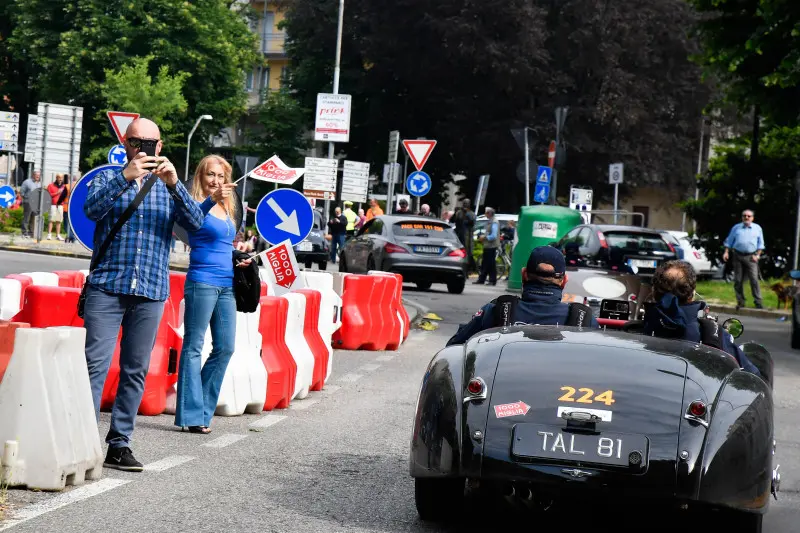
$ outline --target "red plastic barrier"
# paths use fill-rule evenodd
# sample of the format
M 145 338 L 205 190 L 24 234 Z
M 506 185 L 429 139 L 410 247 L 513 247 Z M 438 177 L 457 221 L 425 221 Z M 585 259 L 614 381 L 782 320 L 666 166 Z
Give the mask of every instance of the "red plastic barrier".
M 410 318 L 404 305 L 403 304 L 403 279 L 402 275 L 398 273 L 394 273 L 394 275 L 398 280 L 397 299 L 398 305 L 398 309 L 401 315 L 404 324 L 403 331 L 403 340 L 405 340 L 408 336 L 410 328 Z
M 18 274 L 9 274 L 5 276 L 8 279 L 14 279 L 20 282 L 21 286 L 20 295 L 20 309 L 23 309 L 24 305 L 26 288 L 33 284 L 33 279 L 29 276 Z M 18 317 L 23 313 L 19 312 L 16 316 L 12 317 L 11 321 L 18 322 L 26 322 Z
M 350 350 L 384 350 L 391 341 L 393 325 L 397 323 L 396 316 L 392 317 L 391 300 L 394 290 L 394 285 L 391 278 L 383 276 L 359 275 L 349 275 L 344 278 L 342 294 L 342 326 L 332 335 L 335 348 Z
M 171 323 L 176 327 L 178 326 L 177 321 L 180 315 L 180 303 L 184 298 L 184 294 L 186 277 L 186 273 L 180 272 L 170 272 L 170 300 L 175 319 L 175 323 Z
M 399 327 L 396 316 L 392 311 L 391 302 L 394 291 L 391 278 L 384 276 L 371 276 L 374 281 L 373 291 L 368 303 L 373 321 L 372 330 L 361 348 L 365 350 L 377 351 L 385 350 L 392 340 L 393 333 L 396 339 L 399 335 Z M 395 334 L 394 330 L 396 324 L 398 329 Z
M 401 286 L 401 281 L 395 276 L 385 276 L 387 286 L 386 293 L 386 298 L 382 301 L 389 304 L 389 315 L 391 327 L 389 329 L 389 334 L 385 350 L 397 350 L 402 342 L 401 335 L 401 330 L 405 331 L 403 324 L 402 315 L 399 314 L 403 308 L 402 301 L 398 291 Z
M 285 342 L 285 336 L 288 311 L 288 301 L 284 298 L 272 296 L 265 296 L 260 299 L 260 310 L 259 331 L 262 336 L 262 347 L 261 356 L 268 375 L 267 395 L 264 407 L 264 411 L 270 411 L 276 408 L 283 409 L 288 407 L 293 394 L 297 370 L 295 361 Z
M 53 271 L 59 277 L 59 287 L 69 287 L 82 289 L 85 281 L 85 277 L 83 273 L 79 271 Z
M 81 289 L 68 287 L 56 287 L 32 285 L 26 289 L 21 312 L 15 317 L 15 321 L 29 323 L 32 328 L 43 328 L 57 326 L 63 326 L 84 327 L 84 320 L 77 315 L 77 307 Z
M 3 376 L 12 356 L 13 352 L 15 337 L 15 333 L 16 329 L 30 327 L 29 324 L 16 322 L 10 322 L 0 321 L 0 382 L 2 382 Z
M 319 317 L 321 302 L 321 292 L 311 289 L 301 289 L 294 292 L 302 294 L 306 297 L 306 301 L 304 325 L 304 337 L 314 357 L 314 368 L 312 382 L 310 389 L 312 391 L 321 391 L 324 386 L 324 381 L 327 374 L 328 356 L 328 350 L 326 344 L 321 335 L 319 329 Z

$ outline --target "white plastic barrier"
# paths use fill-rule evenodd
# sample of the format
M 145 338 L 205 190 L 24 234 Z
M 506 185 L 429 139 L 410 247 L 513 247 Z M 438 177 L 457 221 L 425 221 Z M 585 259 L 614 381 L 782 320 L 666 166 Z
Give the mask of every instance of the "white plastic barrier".
M 398 346 L 402 344 L 404 336 L 405 323 L 404 322 L 403 317 L 399 311 L 396 311 L 396 319 L 399 324 L 400 334 L 398 342 Z M 395 277 L 394 274 L 384 271 L 374 270 L 370 270 L 367 274 L 377 276 L 379 275 L 384 276 Z M 399 304 L 402 305 L 402 302 Z
M 280 296 L 288 301 L 288 309 L 285 338 L 285 342 L 296 363 L 297 371 L 295 386 L 292 398 L 304 399 L 308 396 L 313 379 L 314 357 L 312 352 L 305 339 L 304 332 L 304 324 L 306 299 L 304 295 L 291 292 Z
M 11 486 L 20 486 L 41 490 L 63 490 L 66 485 L 82 485 L 86 479 L 92 480 L 101 478 L 104 457 L 96 421 L 84 351 L 85 328 L 55 327 L 46 329 L 22 328 L 16 330 L 14 349 L 0 389 L 0 443 L 5 443 L 2 452 L 2 478 Z
M 333 290 L 333 277 L 330 273 L 322 272 L 304 271 L 300 274 L 304 276 L 307 287 L 319 291 L 321 295 L 320 311 L 319 316 L 318 329 L 325 343 L 328 350 L 328 359 L 327 372 L 325 378 L 326 382 L 330 377 L 333 363 L 332 359 L 333 355 L 332 338 L 333 333 L 341 327 L 341 316 L 342 298 Z
M 20 275 L 29 276 L 32 280 L 32 284 L 39 286 L 46 286 L 59 287 L 59 280 L 58 275 L 52 272 L 25 272 Z
M 260 307 L 253 313 L 237 313 L 235 351 L 226 369 L 215 414 L 222 416 L 237 416 L 246 413 L 260 413 L 266 401 L 268 377 L 265 367 L 260 358 L 261 338 L 258 327 Z M 201 354 L 201 365 L 205 364 L 213 348 L 213 342 L 209 327 L 205 333 L 204 344 Z M 165 413 L 174 415 L 176 411 L 177 384 L 168 390 Z M 185 300 L 181 300 L 179 308 L 179 325 L 177 332 L 183 339 L 184 329 Z
M 17 279 L 0 278 L 0 320 L 9 320 L 18 314 L 20 310 L 22 285 Z
M 346 273 L 331 273 L 333 280 L 333 288 L 335 292 L 340 298 L 343 296 L 344 282 L 345 277 L 351 274 Z

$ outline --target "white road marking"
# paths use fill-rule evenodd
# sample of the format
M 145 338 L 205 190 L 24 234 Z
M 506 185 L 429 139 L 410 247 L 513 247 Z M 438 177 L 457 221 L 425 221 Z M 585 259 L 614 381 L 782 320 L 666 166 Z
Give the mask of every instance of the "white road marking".
M 318 403 L 318 399 L 305 399 L 307 400 L 302 400 L 290 403 L 289 410 L 303 410 L 307 409 L 317 403 Z
M 321 392 L 324 394 L 331 394 L 339 390 L 340 390 L 341 387 L 336 385 L 330 385 L 326 384 Z
M 394 357 L 395 356 L 387 355 L 384 355 L 376 357 L 375 361 L 380 362 L 386 362 L 391 361 Z
M 363 376 L 359 374 L 349 373 L 340 377 L 338 381 L 348 383 L 353 383 L 357 381 L 363 377 Z
M 376 364 L 365 364 L 360 367 L 359 370 L 361 370 L 365 372 L 372 372 L 378 369 L 382 365 Z
M 105 478 L 97 481 L 91 482 L 59 495 L 51 499 L 26 506 L 12 512 L 12 517 L 0 524 L 0 531 L 8 529 L 42 515 L 74 503 L 76 503 L 126 484 L 132 480 L 127 480 L 111 478 Z
M 223 448 L 241 440 L 247 438 L 247 435 L 239 434 L 224 434 L 219 437 L 201 445 L 201 446 L 205 447 L 214 448 Z
M 147 465 L 144 465 L 144 471 L 151 472 L 162 472 L 190 461 L 194 459 L 194 457 L 186 456 L 168 456 L 168 457 Z
M 284 415 L 275 415 L 271 414 L 263 417 L 250 424 L 249 423 L 249 427 L 260 428 L 266 428 L 272 426 L 288 417 Z

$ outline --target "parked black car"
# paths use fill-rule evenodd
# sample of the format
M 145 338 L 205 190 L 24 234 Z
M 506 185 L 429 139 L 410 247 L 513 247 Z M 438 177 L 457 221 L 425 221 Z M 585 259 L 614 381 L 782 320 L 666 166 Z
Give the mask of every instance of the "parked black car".
M 577 261 L 576 266 L 582 266 L 613 270 L 627 271 L 646 278 L 652 277 L 657 267 L 665 261 L 678 259 L 678 255 L 673 245 L 664 240 L 663 236 L 657 231 L 634 226 L 585 224 L 576 227 L 571 230 L 555 244 L 569 258 Z
M 322 217 L 319 210 L 313 209 L 314 221 L 312 229 L 307 238 L 300 242 L 294 246 L 295 255 L 299 264 L 304 264 L 306 269 L 310 269 L 313 263 L 317 263 L 320 270 L 326 270 L 327 264 L 330 257 L 330 244 L 325 238 L 323 230 Z

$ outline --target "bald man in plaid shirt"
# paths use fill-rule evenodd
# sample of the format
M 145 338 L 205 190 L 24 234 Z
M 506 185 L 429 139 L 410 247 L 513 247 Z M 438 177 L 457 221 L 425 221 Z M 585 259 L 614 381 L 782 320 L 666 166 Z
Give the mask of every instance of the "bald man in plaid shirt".
M 179 181 L 174 166 L 167 158 L 158 156 L 162 147 L 159 129 L 152 121 L 140 118 L 130 124 L 124 141 L 129 163 L 121 170 L 106 170 L 92 180 L 84 206 L 87 217 L 96 222 L 93 250 L 97 251 L 116 222 L 148 179 L 158 179 L 140 205 L 116 235 L 107 252 L 88 277 L 84 316 L 86 331 L 86 356 L 96 414 L 99 422 L 100 401 L 121 325 L 120 377 L 106 441 L 109 446 L 104 466 L 127 471 L 142 471 L 143 465 L 134 458 L 130 443 L 158 328 L 169 291 L 169 255 L 174 222 L 193 232 L 203 225 L 203 213 Z M 142 141 L 157 140 L 155 157 L 140 152 Z

